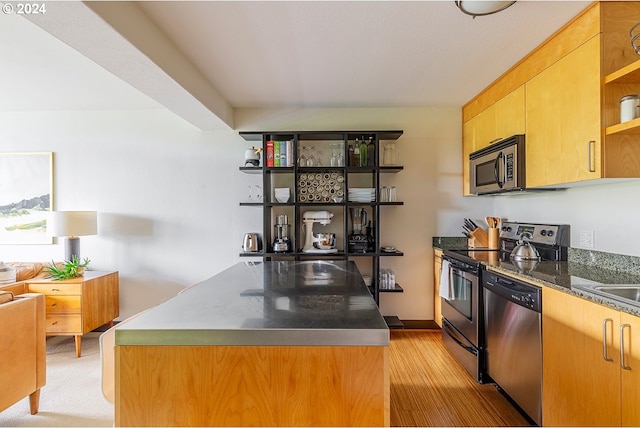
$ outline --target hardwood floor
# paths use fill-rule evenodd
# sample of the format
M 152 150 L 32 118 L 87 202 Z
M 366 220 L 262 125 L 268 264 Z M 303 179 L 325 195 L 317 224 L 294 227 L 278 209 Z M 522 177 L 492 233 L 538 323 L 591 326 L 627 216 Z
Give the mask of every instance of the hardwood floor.
M 430 426 L 531 426 L 528 422 L 493 385 L 481 385 L 474 382 L 465 370 L 449 353 L 442 343 L 440 330 L 391 330 L 390 360 L 391 396 L 391 426 L 419 427 Z

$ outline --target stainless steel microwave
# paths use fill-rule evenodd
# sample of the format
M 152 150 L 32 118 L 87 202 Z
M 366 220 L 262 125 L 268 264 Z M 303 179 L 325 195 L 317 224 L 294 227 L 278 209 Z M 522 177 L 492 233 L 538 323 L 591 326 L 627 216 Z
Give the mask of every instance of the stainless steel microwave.
M 470 193 L 478 195 L 500 193 L 525 190 L 525 135 L 514 135 L 470 154 L 469 159 Z

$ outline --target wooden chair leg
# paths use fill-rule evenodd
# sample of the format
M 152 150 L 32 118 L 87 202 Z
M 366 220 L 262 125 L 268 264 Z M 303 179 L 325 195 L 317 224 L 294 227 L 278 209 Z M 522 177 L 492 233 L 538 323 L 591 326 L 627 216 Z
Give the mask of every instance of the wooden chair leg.
M 30 412 L 32 415 L 36 414 L 38 412 L 40 395 L 40 389 L 37 389 L 37 390 L 29 395 L 29 398 Z
M 78 335 L 75 336 L 75 343 L 77 359 L 81 357 L 81 346 L 82 336 Z

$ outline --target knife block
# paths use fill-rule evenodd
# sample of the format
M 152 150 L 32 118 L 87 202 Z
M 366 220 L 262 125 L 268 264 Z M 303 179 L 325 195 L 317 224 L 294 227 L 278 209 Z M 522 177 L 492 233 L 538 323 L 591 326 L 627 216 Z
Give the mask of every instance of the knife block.
M 474 230 L 468 233 L 473 237 L 470 239 L 468 244 L 469 248 L 488 248 L 488 237 L 486 232 L 481 228 L 479 227 Z

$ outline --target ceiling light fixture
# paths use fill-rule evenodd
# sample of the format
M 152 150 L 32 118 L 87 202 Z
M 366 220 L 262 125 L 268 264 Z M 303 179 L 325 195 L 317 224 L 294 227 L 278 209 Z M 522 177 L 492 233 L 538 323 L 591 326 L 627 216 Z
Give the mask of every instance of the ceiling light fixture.
M 470 15 L 474 18 L 477 16 L 481 16 L 493 14 L 503 10 L 514 4 L 516 1 L 487 1 L 467 0 L 465 1 L 461 0 L 459 1 L 455 1 L 456 6 L 464 13 Z

